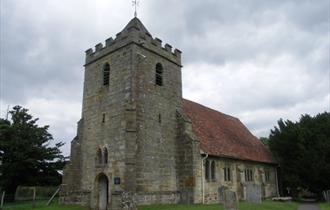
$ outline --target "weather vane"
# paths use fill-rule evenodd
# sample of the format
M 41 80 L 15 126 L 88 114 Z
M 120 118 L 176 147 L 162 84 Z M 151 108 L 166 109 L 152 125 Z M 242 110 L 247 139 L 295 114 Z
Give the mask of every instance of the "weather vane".
M 134 17 L 137 17 L 137 8 L 139 5 L 139 0 L 132 0 L 132 6 L 134 6 L 135 12 L 134 13 Z

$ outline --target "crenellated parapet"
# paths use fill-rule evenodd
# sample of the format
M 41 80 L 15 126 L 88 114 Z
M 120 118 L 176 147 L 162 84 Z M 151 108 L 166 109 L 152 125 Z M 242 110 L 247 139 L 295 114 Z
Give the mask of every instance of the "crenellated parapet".
M 125 29 L 117 34 L 115 40 L 111 37 L 105 40 L 105 44 L 101 43 L 96 44 L 94 49 L 90 48 L 85 51 L 86 55 L 86 65 L 87 65 L 100 58 L 121 48 L 130 44 L 135 44 L 139 46 L 155 53 L 167 59 L 176 64 L 181 66 L 181 51 L 178 49 L 173 49 L 171 45 L 167 43 L 163 44 L 161 39 L 157 38 L 158 37 L 153 38 L 149 32 L 145 29 L 135 25 L 129 26 L 128 24 Z

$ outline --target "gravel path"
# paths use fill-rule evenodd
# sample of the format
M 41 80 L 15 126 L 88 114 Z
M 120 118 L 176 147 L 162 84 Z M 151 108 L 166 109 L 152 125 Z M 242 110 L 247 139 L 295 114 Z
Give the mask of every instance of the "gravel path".
M 299 208 L 297 209 L 300 210 L 319 210 L 319 205 L 314 203 L 306 203 L 304 204 L 300 204 Z

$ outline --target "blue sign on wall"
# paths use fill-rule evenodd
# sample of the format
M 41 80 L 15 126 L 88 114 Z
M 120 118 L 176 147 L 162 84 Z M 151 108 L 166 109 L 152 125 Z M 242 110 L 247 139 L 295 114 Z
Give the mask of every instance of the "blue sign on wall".
M 120 177 L 114 177 L 114 184 L 116 185 L 120 185 Z

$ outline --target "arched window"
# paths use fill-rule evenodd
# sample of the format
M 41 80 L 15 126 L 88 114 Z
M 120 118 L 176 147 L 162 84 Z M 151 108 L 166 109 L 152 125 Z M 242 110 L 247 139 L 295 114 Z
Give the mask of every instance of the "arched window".
M 161 86 L 163 85 L 163 67 L 161 63 L 157 63 L 156 65 L 156 69 L 155 80 L 156 85 Z
M 107 62 L 105 65 L 104 63 L 103 70 L 103 85 L 109 85 L 110 73 L 110 66 Z
M 208 160 L 206 160 L 205 165 L 205 170 L 204 168 L 205 172 L 205 179 L 208 180 L 209 180 L 210 176 L 209 171 L 210 173 L 210 164 Z
M 104 157 L 103 163 L 106 164 L 108 163 L 108 151 L 106 147 L 104 147 L 103 157 Z
M 214 180 L 216 179 L 215 174 L 215 161 L 212 161 L 211 164 L 211 170 L 210 168 L 211 174 L 211 179 Z
M 97 153 L 97 164 L 102 164 L 102 152 L 100 148 L 98 148 Z

